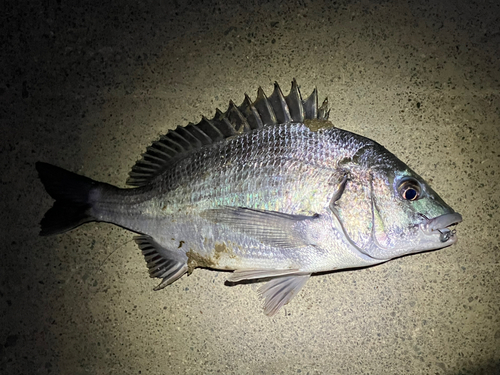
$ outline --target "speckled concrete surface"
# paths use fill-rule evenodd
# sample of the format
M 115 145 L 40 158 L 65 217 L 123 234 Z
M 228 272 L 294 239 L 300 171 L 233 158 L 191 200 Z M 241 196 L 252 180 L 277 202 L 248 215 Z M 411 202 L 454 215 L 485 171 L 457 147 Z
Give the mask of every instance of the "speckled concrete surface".
M 1 235 L 0 270 L 0 374 L 487 374 L 500 373 L 499 178 L 500 150 L 500 4 L 493 1 L 444 1 L 272 2 L 242 1 L 229 6 L 220 1 L 205 1 L 192 4 L 126 1 L 112 6 L 59 0 L 5 6 L 1 21 L 0 142 Z M 259 84 L 269 93 L 275 79 L 287 90 L 294 76 L 306 95 L 317 85 L 321 98 L 328 96 L 333 107 L 330 118 L 339 126 L 379 141 L 427 179 L 443 198 L 465 218 L 458 228 L 459 244 L 443 250 L 401 258 L 372 268 L 314 276 L 296 298 L 274 318 L 263 316 L 255 285 L 224 286 L 225 273 L 199 269 L 160 292 L 151 291 L 156 282 L 147 277 L 147 268 L 128 231 L 106 224 L 90 224 L 61 236 L 38 238 L 38 222 L 52 203 L 36 176 L 34 164 L 39 159 L 123 187 L 129 169 L 151 141 L 174 126 L 212 115 L 215 107 L 225 108 L 230 98 L 241 103 L 245 91 L 254 97 Z

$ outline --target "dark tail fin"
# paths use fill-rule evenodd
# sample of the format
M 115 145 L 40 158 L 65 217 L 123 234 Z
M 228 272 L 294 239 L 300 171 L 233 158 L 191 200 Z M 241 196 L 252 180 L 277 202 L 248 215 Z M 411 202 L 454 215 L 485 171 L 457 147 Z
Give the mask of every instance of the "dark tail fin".
M 91 204 L 89 197 L 91 190 L 98 186 L 99 183 L 91 179 L 68 171 L 59 167 L 49 164 L 41 162 L 36 162 L 36 168 L 40 178 L 46 190 L 50 196 L 56 200 L 52 208 L 47 211 L 40 224 L 41 228 L 40 235 L 43 236 L 62 233 L 70 230 L 86 222 L 97 220 L 90 215 Z

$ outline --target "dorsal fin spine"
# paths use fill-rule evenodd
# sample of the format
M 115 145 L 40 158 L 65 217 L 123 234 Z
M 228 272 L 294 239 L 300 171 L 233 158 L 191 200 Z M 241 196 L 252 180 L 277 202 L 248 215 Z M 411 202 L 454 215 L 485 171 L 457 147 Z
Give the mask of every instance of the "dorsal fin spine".
M 179 134 L 181 136 L 191 145 L 191 148 L 200 148 L 202 145 L 201 141 L 197 138 L 185 127 L 179 125 L 175 130 L 171 130 L 168 132 L 175 132 Z
M 261 87 L 259 87 L 258 92 L 257 98 L 253 104 L 258 111 L 263 122 L 264 126 L 273 125 L 277 124 L 276 116 L 273 109 L 271 104 L 268 99 Z
M 244 132 L 248 132 L 252 129 L 249 124 L 247 120 L 239 108 L 235 105 L 233 101 L 230 101 L 229 107 L 226 113 L 227 118 L 225 119 L 231 128 L 233 128 L 234 132 L 232 135 L 240 134 Z
M 191 145 L 189 141 L 183 137 L 180 133 L 172 130 L 169 130 L 166 135 L 162 137 L 170 139 L 175 142 L 179 144 L 184 150 L 190 149 Z
M 211 144 L 213 141 L 217 141 L 224 138 L 223 134 L 222 133 L 214 124 L 211 120 L 209 120 L 205 117 L 203 117 L 201 122 L 198 124 L 194 126 L 196 126 L 206 134 L 209 138 Z M 219 112 L 220 114 L 220 109 L 216 109 L 216 113 Z
M 245 93 L 245 98 L 243 102 L 239 108 L 240 112 L 247 118 L 247 121 L 251 129 L 258 129 L 263 128 L 264 124 L 260 115 L 258 111 L 253 104 L 249 96 Z
M 329 116 L 330 111 L 328 107 L 328 98 L 325 98 L 325 99 L 322 104 L 318 111 L 318 118 L 321 119 L 327 120 Z
M 308 98 L 303 104 L 305 112 L 305 118 L 312 119 L 318 118 L 318 97 L 316 87 Z
M 194 124 L 191 123 L 186 126 L 186 130 L 188 130 L 193 136 L 199 140 L 202 146 L 206 145 L 211 143 L 212 141 L 208 135 L 199 127 Z
M 273 107 L 277 123 L 284 123 L 291 122 L 292 118 L 291 118 L 288 106 L 281 90 L 277 82 L 274 82 L 274 90 L 272 94 L 268 99 L 272 107 Z
M 304 108 L 299 88 L 295 79 L 293 79 L 291 88 L 289 94 L 285 98 L 287 104 L 289 109 L 289 111 L 293 121 L 298 122 L 303 122 L 305 117 L 304 114 Z

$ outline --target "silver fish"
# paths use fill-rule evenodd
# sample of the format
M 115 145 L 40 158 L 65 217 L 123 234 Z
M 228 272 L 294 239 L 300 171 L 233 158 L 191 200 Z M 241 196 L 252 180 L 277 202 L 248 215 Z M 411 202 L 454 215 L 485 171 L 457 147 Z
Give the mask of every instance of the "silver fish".
M 277 83 L 268 98 L 260 87 L 257 98 L 253 103 L 247 95 L 240 107 L 231 102 L 225 114 L 218 110 L 214 118 L 171 130 L 151 145 L 132 169 L 127 183 L 135 188 L 122 189 L 84 177 L 46 163 L 38 162 L 36 166 L 41 180 L 47 191 L 56 201 L 41 221 L 41 236 L 62 233 L 90 221 L 111 222 L 141 235 L 134 237 L 145 258 L 151 277 L 163 279 L 155 290 L 163 288 L 197 267 L 235 271 L 228 277 L 230 282 L 255 279 L 271 279 L 259 289 L 264 299 L 264 313 L 271 316 L 294 297 L 313 273 L 373 265 L 407 254 L 442 248 L 454 244 L 458 238 L 450 227 L 462 221 L 462 217 L 444 202 L 423 179 L 381 145 L 369 139 L 335 127 L 328 120 L 328 100 L 319 106 L 316 90 L 304 101 L 294 79 L 289 95 L 284 96 Z

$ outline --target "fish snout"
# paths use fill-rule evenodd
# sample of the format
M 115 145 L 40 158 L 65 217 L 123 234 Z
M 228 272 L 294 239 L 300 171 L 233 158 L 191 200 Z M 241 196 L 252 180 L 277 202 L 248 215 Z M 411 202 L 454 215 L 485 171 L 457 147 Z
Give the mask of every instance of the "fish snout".
M 440 232 L 440 241 L 444 243 L 455 237 L 455 230 L 451 230 L 447 227 L 460 223 L 462 220 L 462 216 L 458 213 L 451 213 L 438 216 L 432 219 L 429 219 L 424 216 L 424 222 L 420 224 L 420 228 L 426 235 L 436 234 L 436 232 Z

